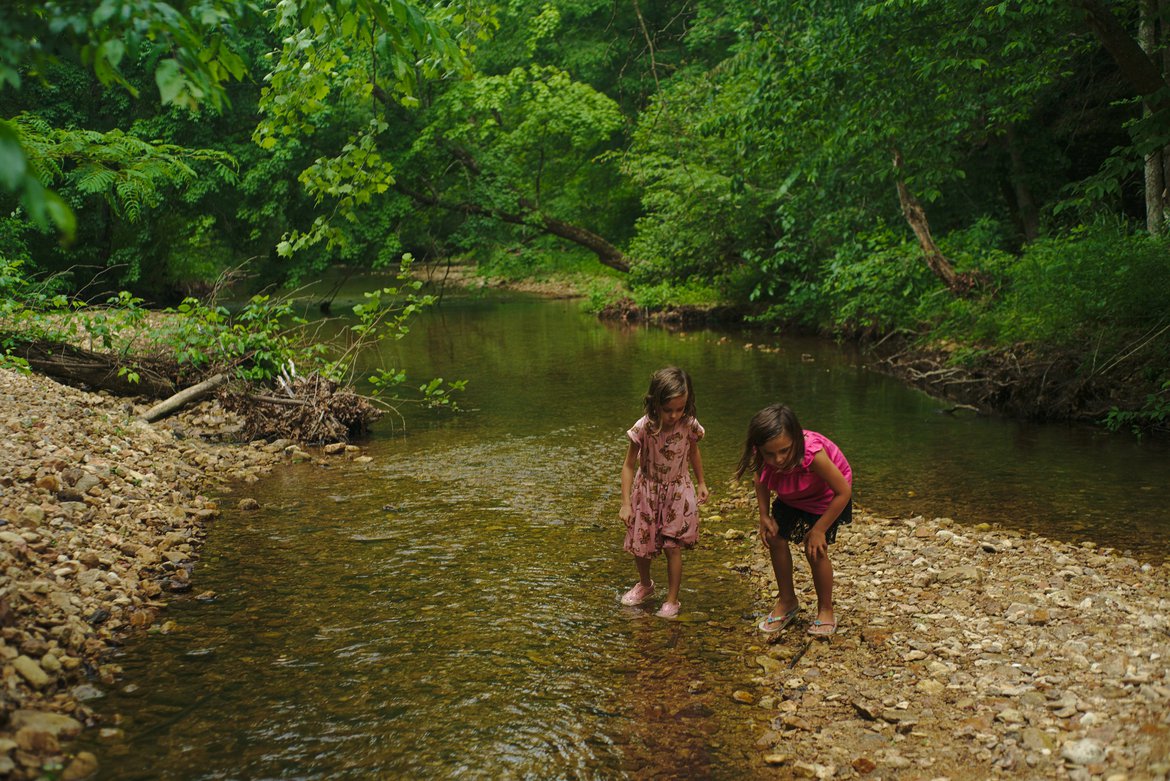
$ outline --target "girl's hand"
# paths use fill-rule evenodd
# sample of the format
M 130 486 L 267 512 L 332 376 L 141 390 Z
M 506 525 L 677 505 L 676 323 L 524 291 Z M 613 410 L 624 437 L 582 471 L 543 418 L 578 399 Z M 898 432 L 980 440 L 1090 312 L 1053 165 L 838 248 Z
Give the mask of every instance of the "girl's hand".
M 631 526 L 633 514 L 631 505 L 628 503 L 623 503 L 619 511 L 619 517 L 627 528 Z
M 761 516 L 760 521 L 760 528 L 761 536 L 768 538 L 776 538 L 779 534 L 778 524 L 770 514 Z
M 709 499 L 709 492 L 708 488 L 704 482 L 700 481 L 696 487 L 696 495 L 698 504 L 703 504 Z
M 814 528 L 807 533 L 805 540 L 805 544 L 806 556 L 811 560 L 815 560 L 827 555 L 827 545 L 825 533 Z

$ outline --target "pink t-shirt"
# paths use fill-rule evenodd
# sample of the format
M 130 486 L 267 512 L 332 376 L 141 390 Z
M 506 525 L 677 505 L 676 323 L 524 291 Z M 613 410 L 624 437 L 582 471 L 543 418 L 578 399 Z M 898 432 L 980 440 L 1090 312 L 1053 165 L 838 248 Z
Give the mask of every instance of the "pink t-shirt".
M 816 431 L 804 430 L 805 450 L 801 465 L 786 472 L 780 472 L 765 464 L 758 481 L 767 486 L 785 504 L 798 509 L 820 514 L 826 510 L 835 496 L 834 492 L 822 478 L 811 471 L 810 467 L 816 453 L 823 450 L 834 465 L 840 470 L 846 481 L 852 484 L 852 473 L 850 465 L 837 445 Z

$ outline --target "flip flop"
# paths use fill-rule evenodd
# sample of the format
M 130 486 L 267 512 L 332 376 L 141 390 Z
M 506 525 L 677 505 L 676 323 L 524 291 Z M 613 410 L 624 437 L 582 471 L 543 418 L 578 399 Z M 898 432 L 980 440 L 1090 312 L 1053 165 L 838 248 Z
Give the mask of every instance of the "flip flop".
M 795 618 L 800 606 L 796 606 L 782 616 L 767 616 L 757 627 L 762 631 L 768 633 L 773 633 L 781 631 L 789 625 Z
M 808 634 L 817 637 L 827 637 L 834 634 L 837 626 L 836 622 L 823 622 L 819 620 L 814 620 L 808 630 Z M 826 631 L 818 631 L 820 627 L 827 627 Z

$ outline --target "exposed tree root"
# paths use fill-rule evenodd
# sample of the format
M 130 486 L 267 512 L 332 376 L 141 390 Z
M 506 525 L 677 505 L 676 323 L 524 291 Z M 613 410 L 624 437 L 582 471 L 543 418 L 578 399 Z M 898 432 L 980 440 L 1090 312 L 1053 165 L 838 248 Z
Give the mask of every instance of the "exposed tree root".
M 1073 421 L 1098 422 L 1112 408 L 1135 408 L 1143 397 L 1144 385 L 1133 377 L 1121 376 L 1117 366 L 1108 372 L 1095 372 L 1082 366 L 1081 357 L 1068 352 L 1052 351 L 1041 354 L 1022 346 L 989 350 L 958 359 L 953 351 L 943 348 L 925 348 L 909 343 L 894 345 L 884 343 L 872 349 L 879 359 L 875 367 L 935 396 L 975 408 L 983 414 L 997 413 L 1035 421 Z

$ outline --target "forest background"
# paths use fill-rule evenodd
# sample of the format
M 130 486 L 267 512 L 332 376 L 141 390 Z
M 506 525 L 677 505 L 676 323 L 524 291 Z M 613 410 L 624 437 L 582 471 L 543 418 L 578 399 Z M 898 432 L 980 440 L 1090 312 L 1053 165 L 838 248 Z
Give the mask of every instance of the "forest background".
M 288 346 L 278 324 L 291 313 L 260 296 L 243 315 L 228 313 L 209 299 L 225 276 L 244 274 L 254 289 L 301 284 L 342 269 L 397 271 L 404 256 L 425 264 L 472 263 L 485 277 L 570 278 L 595 310 L 633 312 L 685 308 L 728 312 L 776 330 L 807 330 L 864 341 L 894 370 L 943 395 L 1039 419 L 1082 419 L 1141 433 L 1170 431 L 1170 249 L 1166 228 L 1170 154 L 1170 3 L 1165 0 L 861 0 L 590 0 L 431 2 L 404 0 L 213 0 L 167 4 L 145 0 L 9 0 L 0 9 L 0 363 L 28 367 L 29 322 L 43 340 L 45 316 L 113 303 L 124 308 L 175 306 L 200 325 L 170 335 L 181 364 L 216 368 L 210 344 L 191 341 L 214 325 L 216 349 L 232 351 L 232 370 L 263 383 L 278 378 Z M 391 321 L 399 329 L 419 302 L 404 281 L 381 292 L 402 299 Z

